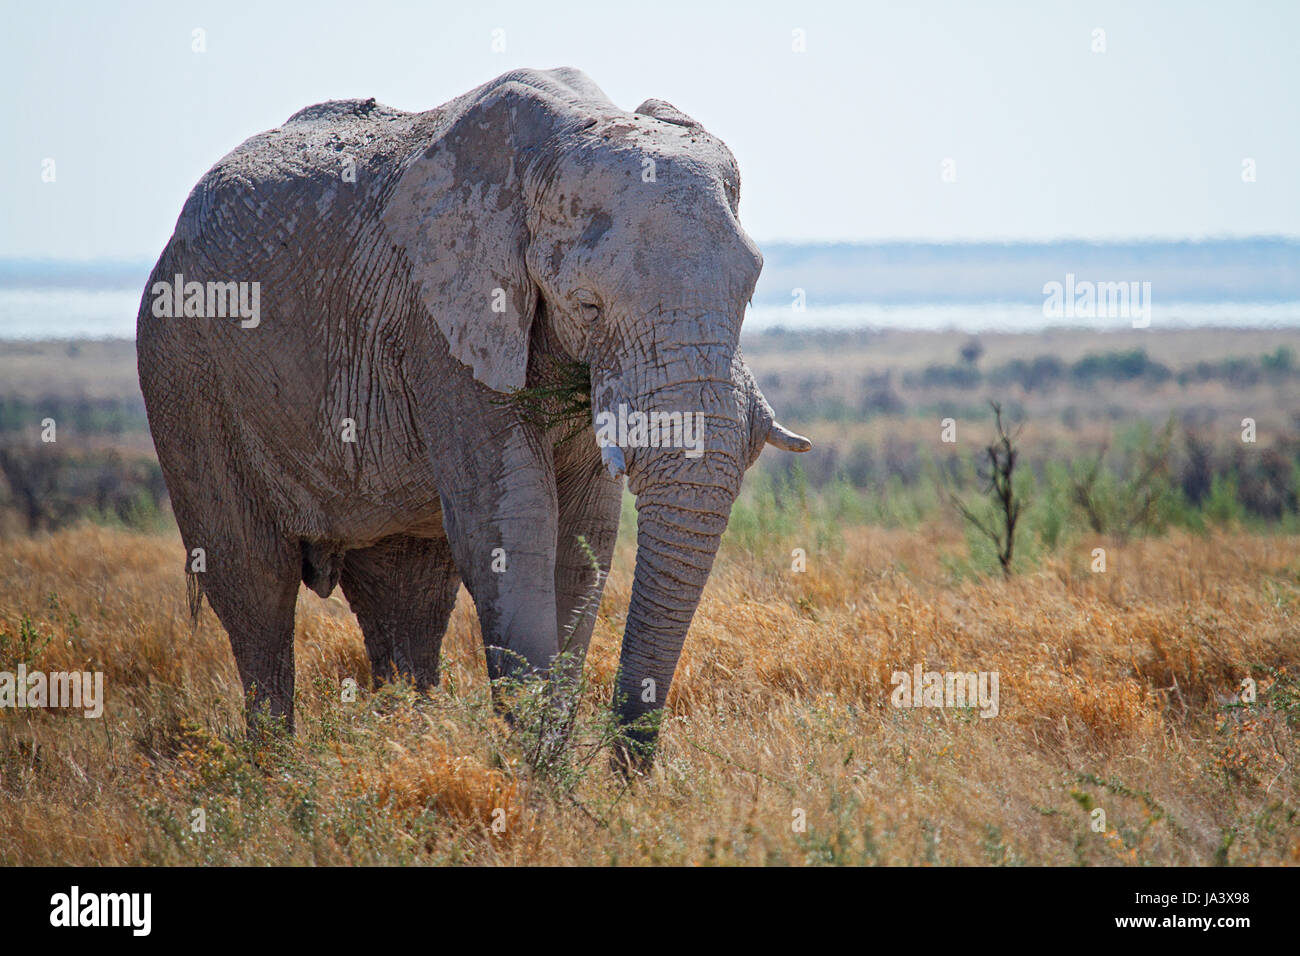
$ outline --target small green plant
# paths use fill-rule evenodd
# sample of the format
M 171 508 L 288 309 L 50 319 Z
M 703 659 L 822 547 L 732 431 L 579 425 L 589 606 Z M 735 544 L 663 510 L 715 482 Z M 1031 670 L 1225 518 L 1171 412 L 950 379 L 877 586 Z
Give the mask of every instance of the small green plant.
M 1229 474 L 1226 475 L 1216 475 L 1213 479 L 1210 492 L 1203 505 L 1202 509 L 1206 518 L 1213 523 L 1225 526 L 1240 522 L 1245 514 L 1240 501 L 1236 476 Z
M 591 423 L 591 373 L 589 364 L 552 358 L 540 377 L 538 384 L 517 389 L 494 403 L 515 407 L 525 420 L 547 431 L 561 428 L 566 429 L 556 444 L 564 444 L 579 434 Z
M 1152 441 L 1148 435 L 1141 436 L 1131 456 L 1135 463 L 1132 474 L 1124 477 L 1104 468 L 1107 447 L 1083 468 L 1077 468 L 1071 478 L 1073 501 L 1083 513 L 1091 530 L 1096 534 L 1142 535 L 1163 530 L 1168 522 L 1172 493 L 1169 477 L 1169 458 L 1174 424 L 1171 418 L 1159 439 Z
M 29 666 L 33 664 L 52 640 L 52 635 L 42 633 L 28 615 L 24 614 L 20 620 L 17 632 L 12 634 L 7 630 L 0 630 L 0 667 L 15 667 L 19 665 Z
M 496 710 L 506 715 L 510 733 L 497 746 L 497 763 L 509 764 L 508 755 L 518 755 L 529 769 L 534 780 L 576 803 L 575 792 L 602 754 L 611 759 L 624 752 L 640 756 L 637 739 L 656 728 L 660 715 L 657 711 L 632 726 L 620 725 L 615 709 L 600 701 L 586 702 L 595 695 L 583 669 L 584 652 L 570 648 L 573 633 L 598 611 L 604 572 L 596 555 L 583 537 L 578 541 L 592 570 L 593 580 L 561 634 L 561 649 L 547 673 L 500 679 L 493 684 L 492 695 Z

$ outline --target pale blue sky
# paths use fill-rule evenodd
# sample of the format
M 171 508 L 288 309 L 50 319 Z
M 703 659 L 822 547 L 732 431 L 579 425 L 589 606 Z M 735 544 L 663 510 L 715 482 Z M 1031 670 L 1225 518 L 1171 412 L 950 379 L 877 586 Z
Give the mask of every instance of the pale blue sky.
M 209 166 L 247 136 L 278 124 L 302 106 L 330 98 L 369 96 L 401 109 L 428 109 L 512 67 L 579 66 L 628 110 L 650 95 L 669 100 L 726 140 L 742 166 L 742 221 L 757 240 L 1004 239 L 1179 237 L 1263 234 L 1300 235 L 1300 2 L 947 3 L 663 2 L 456 3 L 308 2 L 5 2 L 0 50 L 0 256 L 151 259 L 162 249 L 190 187 Z M 1242 183 L 1242 159 L 1255 159 L 1258 182 Z M 191 30 L 205 29 L 207 52 L 191 51 Z M 1091 52 L 1093 29 L 1105 29 L 1106 53 Z M 791 51 L 794 29 L 806 30 L 807 52 Z M 56 182 L 40 181 L 45 157 L 55 159 Z M 955 160 L 956 183 L 940 179 L 944 159 Z M 496 28 L 505 30 L 505 53 L 491 51 Z

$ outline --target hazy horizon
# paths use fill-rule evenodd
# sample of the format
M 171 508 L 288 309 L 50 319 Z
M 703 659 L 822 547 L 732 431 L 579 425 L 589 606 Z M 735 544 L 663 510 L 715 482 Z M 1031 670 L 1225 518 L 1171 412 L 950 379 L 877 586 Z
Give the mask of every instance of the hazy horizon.
M 451 3 L 293 4 L 139 2 L 120 10 L 69 0 L 57 9 L 14 8 L 0 46 L 0 80 L 18 96 L 0 132 L 0 338 L 51 330 L 56 334 L 131 333 L 140 293 L 194 183 L 227 151 L 313 102 L 366 95 L 408 111 L 432 108 L 513 68 L 571 65 L 583 70 L 625 110 L 656 96 L 692 115 L 731 146 L 743 176 L 740 220 L 766 256 L 748 327 L 871 324 L 1045 327 L 1043 289 L 1052 282 L 1147 283 L 1155 321 L 1300 326 L 1300 148 L 1294 93 L 1300 89 L 1300 65 L 1289 40 L 1300 31 L 1300 4 L 1257 2 L 1220 9 L 1167 2 L 972 6 L 946 0 L 906 6 L 759 1 L 737 14 L 686 0 L 667 0 L 651 9 L 611 9 L 592 0 L 560 10 L 509 0 L 469 9 Z
M 451 4 L 223 4 L 147 2 L 119 9 L 83 2 L 13 8 L 0 47 L 0 77 L 16 104 L 0 135 L 0 257 L 138 260 L 158 255 L 194 182 L 226 152 L 311 102 L 364 95 L 410 111 L 432 108 L 512 68 L 572 65 L 584 70 L 625 110 L 652 96 L 673 102 L 729 143 L 743 172 L 741 219 L 757 242 L 1157 240 L 1300 235 L 1300 124 L 1293 122 L 1300 67 L 1290 41 L 1300 30 L 1300 5 L 1262 2 L 1215 8 L 1166 2 L 1027 5 L 1000 3 L 975 8 L 951 0 L 904 7 L 757 2 L 739 14 L 684 0 L 619 11 L 592 1 L 563 11 L 510 0 L 468 10 Z

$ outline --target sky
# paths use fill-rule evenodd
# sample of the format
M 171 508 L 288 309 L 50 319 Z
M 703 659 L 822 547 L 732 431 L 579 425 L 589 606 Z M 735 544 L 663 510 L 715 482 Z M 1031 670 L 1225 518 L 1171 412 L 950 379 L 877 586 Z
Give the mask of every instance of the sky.
M 333 98 L 370 97 L 405 110 L 429 109 L 512 68 L 576 66 L 592 77 L 616 103 L 630 110 L 650 96 L 668 100 L 728 142 L 742 171 L 741 221 L 757 241 L 975 241 L 1300 235 L 1300 2 L 844 2 L 526 2 L 90 2 L 0 2 L 0 257 L 152 260 L 166 243 L 187 193 L 206 170 L 246 137 L 278 125 L 303 106 Z

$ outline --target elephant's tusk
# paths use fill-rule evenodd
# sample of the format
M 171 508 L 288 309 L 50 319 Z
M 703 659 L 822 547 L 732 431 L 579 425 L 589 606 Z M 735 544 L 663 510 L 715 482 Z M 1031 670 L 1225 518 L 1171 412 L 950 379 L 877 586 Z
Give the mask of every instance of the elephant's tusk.
M 767 443 L 786 451 L 793 452 L 806 452 L 812 448 L 812 442 L 807 438 L 785 428 L 777 422 L 773 421 L 766 439 Z
M 603 445 L 600 450 L 602 461 L 611 478 L 617 479 L 625 475 L 626 471 L 625 459 L 622 450 L 616 445 Z

